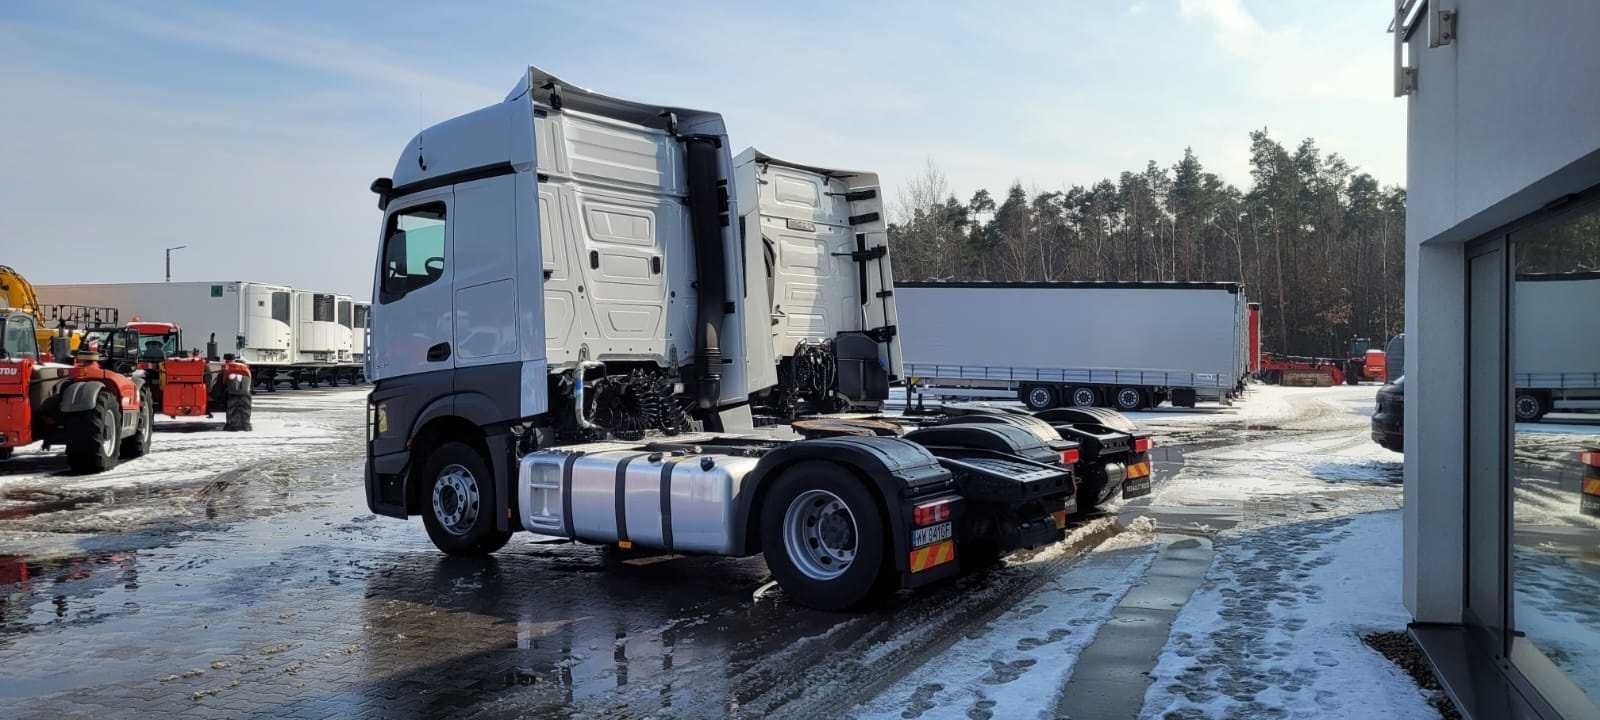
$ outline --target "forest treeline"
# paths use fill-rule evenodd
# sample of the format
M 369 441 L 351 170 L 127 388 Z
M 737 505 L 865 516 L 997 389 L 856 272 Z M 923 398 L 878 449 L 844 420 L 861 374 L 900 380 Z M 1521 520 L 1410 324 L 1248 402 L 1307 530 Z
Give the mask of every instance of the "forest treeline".
M 1338 355 L 1353 337 L 1370 337 L 1380 343 L 1403 329 L 1405 192 L 1353 167 L 1336 153 L 1323 153 L 1311 138 L 1290 150 L 1262 130 L 1251 133 L 1250 187 L 1242 191 L 1206 169 L 1190 149 L 1171 167 L 1150 161 L 1144 170 L 1060 190 L 1024 189 L 1019 182 L 998 196 L 982 188 L 965 201 L 957 198 L 934 161 L 903 187 L 889 232 L 897 280 L 1061 281 L 1066 280 L 1233 281 L 1244 283 L 1249 299 L 1263 303 L 1263 349 L 1298 354 Z

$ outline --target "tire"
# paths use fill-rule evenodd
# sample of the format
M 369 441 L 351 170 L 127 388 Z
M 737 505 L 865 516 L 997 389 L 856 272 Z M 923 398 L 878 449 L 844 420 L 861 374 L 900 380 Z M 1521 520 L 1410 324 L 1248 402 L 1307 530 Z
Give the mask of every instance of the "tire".
M 1142 389 L 1135 387 L 1123 387 L 1118 389 L 1113 399 L 1115 407 L 1119 410 L 1125 412 L 1135 411 L 1144 407 L 1147 403 L 1146 394 Z
M 118 451 L 120 418 L 116 402 L 109 392 L 101 392 L 97 397 L 95 409 L 70 413 L 65 419 L 67 435 L 65 444 L 69 467 L 73 472 L 85 474 L 103 472 L 114 468 L 118 463 Z
M 1026 407 L 1035 411 L 1048 409 L 1056 406 L 1057 402 L 1055 389 L 1046 385 L 1025 386 L 1021 391 L 1022 400 Z
M 1100 404 L 1099 395 L 1094 388 L 1086 386 L 1079 386 L 1071 388 L 1068 399 L 1068 404 L 1073 407 L 1093 407 Z
M 1347 364 L 1344 370 L 1344 379 L 1346 384 L 1351 385 L 1359 385 L 1364 366 L 1357 363 L 1352 362 Z
M 1537 422 L 1549 411 L 1544 398 L 1538 393 L 1517 393 L 1514 402 L 1515 417 L 1518 422 Z
M 1075 513 L 1081 515 L 1092 513 L 1098 510 L 1101 495 L 1105 490 L 1107 479 L 1105 474 L 1096 472 L 1093 479 L 1089 479 L 1087 475 L 1081 476 L 1075 492 Z
M 14 451 L 14 447 L 0 447 L 0 460 L 9 459 L 12 455 Z
M 133 434 L 122 440 L 120 450 L 120 458 L 126 460 L 141 457 L 147 453 L 151 443 L 153 432 L 154 406 L 152 396 L 148 389 L 142 389 L 139 395 L 139 401 L 141 406 L 138 416 L 139 427 Z
M 493 476 L 481 455 L 470 446 L 457 442 L 449 442 L 435 448 L 429 455 L 421 479 L 425 483 L 421 500 L 424 524 L 431 541 L 440 551 L 453 556 L 486 556 L 503 547 L 509 540 L 511 533 L 495 529 L 495 503 Z
M 223 430 L 228 431 L 248 431 L 252 430 L 251 420 L 253 403 L 252 396 L 248 394 L 233 395 L 229 394 L 225 402 L 225 420 Z
M 892 591 L 897 581 L 888 550 L 890 545 L 882 512 L 873 495 L 861 479 L 845 467 L 826 461 L 802 461 L 783 471 L 767 494 L 761 510 L 762 547 L 769 569 L 786 594 L 802 605 L 824 610 L 842 610 L 857 607 Z

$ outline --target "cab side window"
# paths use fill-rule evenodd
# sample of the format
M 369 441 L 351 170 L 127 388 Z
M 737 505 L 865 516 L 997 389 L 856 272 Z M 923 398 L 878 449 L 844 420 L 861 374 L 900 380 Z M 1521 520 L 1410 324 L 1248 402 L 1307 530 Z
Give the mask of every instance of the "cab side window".
M 444 203 L 430 203 L 398 211 L 391 215 L 386 229 L 383 253 L 382 281 L 379 299 L 381 303 L 390 303 L 410 292 L 434 283 L 443 276 L 446 265 L 445 251 L 446 209 Z
M 34 323 L 31 318 L 14 315 L 4 320 L 4 332 L 0 339 L 0 346 L 9 357 L 24 357 L 37 358 L 38 354 Z

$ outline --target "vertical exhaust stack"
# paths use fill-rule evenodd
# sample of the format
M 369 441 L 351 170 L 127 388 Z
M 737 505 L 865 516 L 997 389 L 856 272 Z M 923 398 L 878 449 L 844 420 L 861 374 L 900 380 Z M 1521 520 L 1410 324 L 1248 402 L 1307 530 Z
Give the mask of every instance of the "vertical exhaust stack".
M 692 135 L 680 138 L 685 145 L 688 200 L 696 262 L 697 316 L 697 348 L 693 384 L 698 407 L 705 409 L 713 408 L 720 397 L 722 356 L 719 337 L 720 327 L 727 303 L 725 257 L 721 229 L 726 219 L 726 186 L 719 177 L 718 167 L 720 140 L 714 136 Z

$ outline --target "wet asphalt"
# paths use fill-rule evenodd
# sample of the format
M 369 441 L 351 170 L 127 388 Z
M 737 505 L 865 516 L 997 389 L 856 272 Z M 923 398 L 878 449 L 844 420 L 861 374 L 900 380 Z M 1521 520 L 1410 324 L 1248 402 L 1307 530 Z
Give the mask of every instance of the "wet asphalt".
M 831 717 L 843 715 L 1018 602 L 1099 542 L 1115 534 L 1131 513 L 1151 516 L 1163 531 L 1205 536 L 1240 520 L 1237 507 L 1153 507 L 1148 500 L 1129 503 L 1123 514 L 1081 520 L 1071 543 L 1040 561 L 1009 564 L 891 599 L 862 613 L 824 613 L 796 606 L 773 585 L 761 559 L 647 556 L 520 535 L 491 560 L 452 560 L 433 551 L 418 520 L 379 519 L 366 512 L 361 481 L 360 404 L 298 403 L 293 392 L 258 402 L 258 414 L 330 413 L 351 427 L 336 445 L 229 466 L 193 483 L 157 489 L 107 488 L 71 493 L 52 489 L 53 470 L 46 467 L 36 480 L 1 485 L 0 547 L 53 547 L 46 555 L 0 554 L 0 707 L 21 718 L 188 717 Z M 1300 433 L 1353 433 L 1350 427 L 1306 431 L 1222 424 L 1157 429 L 1156 487 L 1185 467 L 1188 451 Z M 37 458 L 21 469 L 0 465 L 0 481 L 13 472 L 41 473 Z M 34 541 L 53 532 L 71 539 L 65 544 Z

